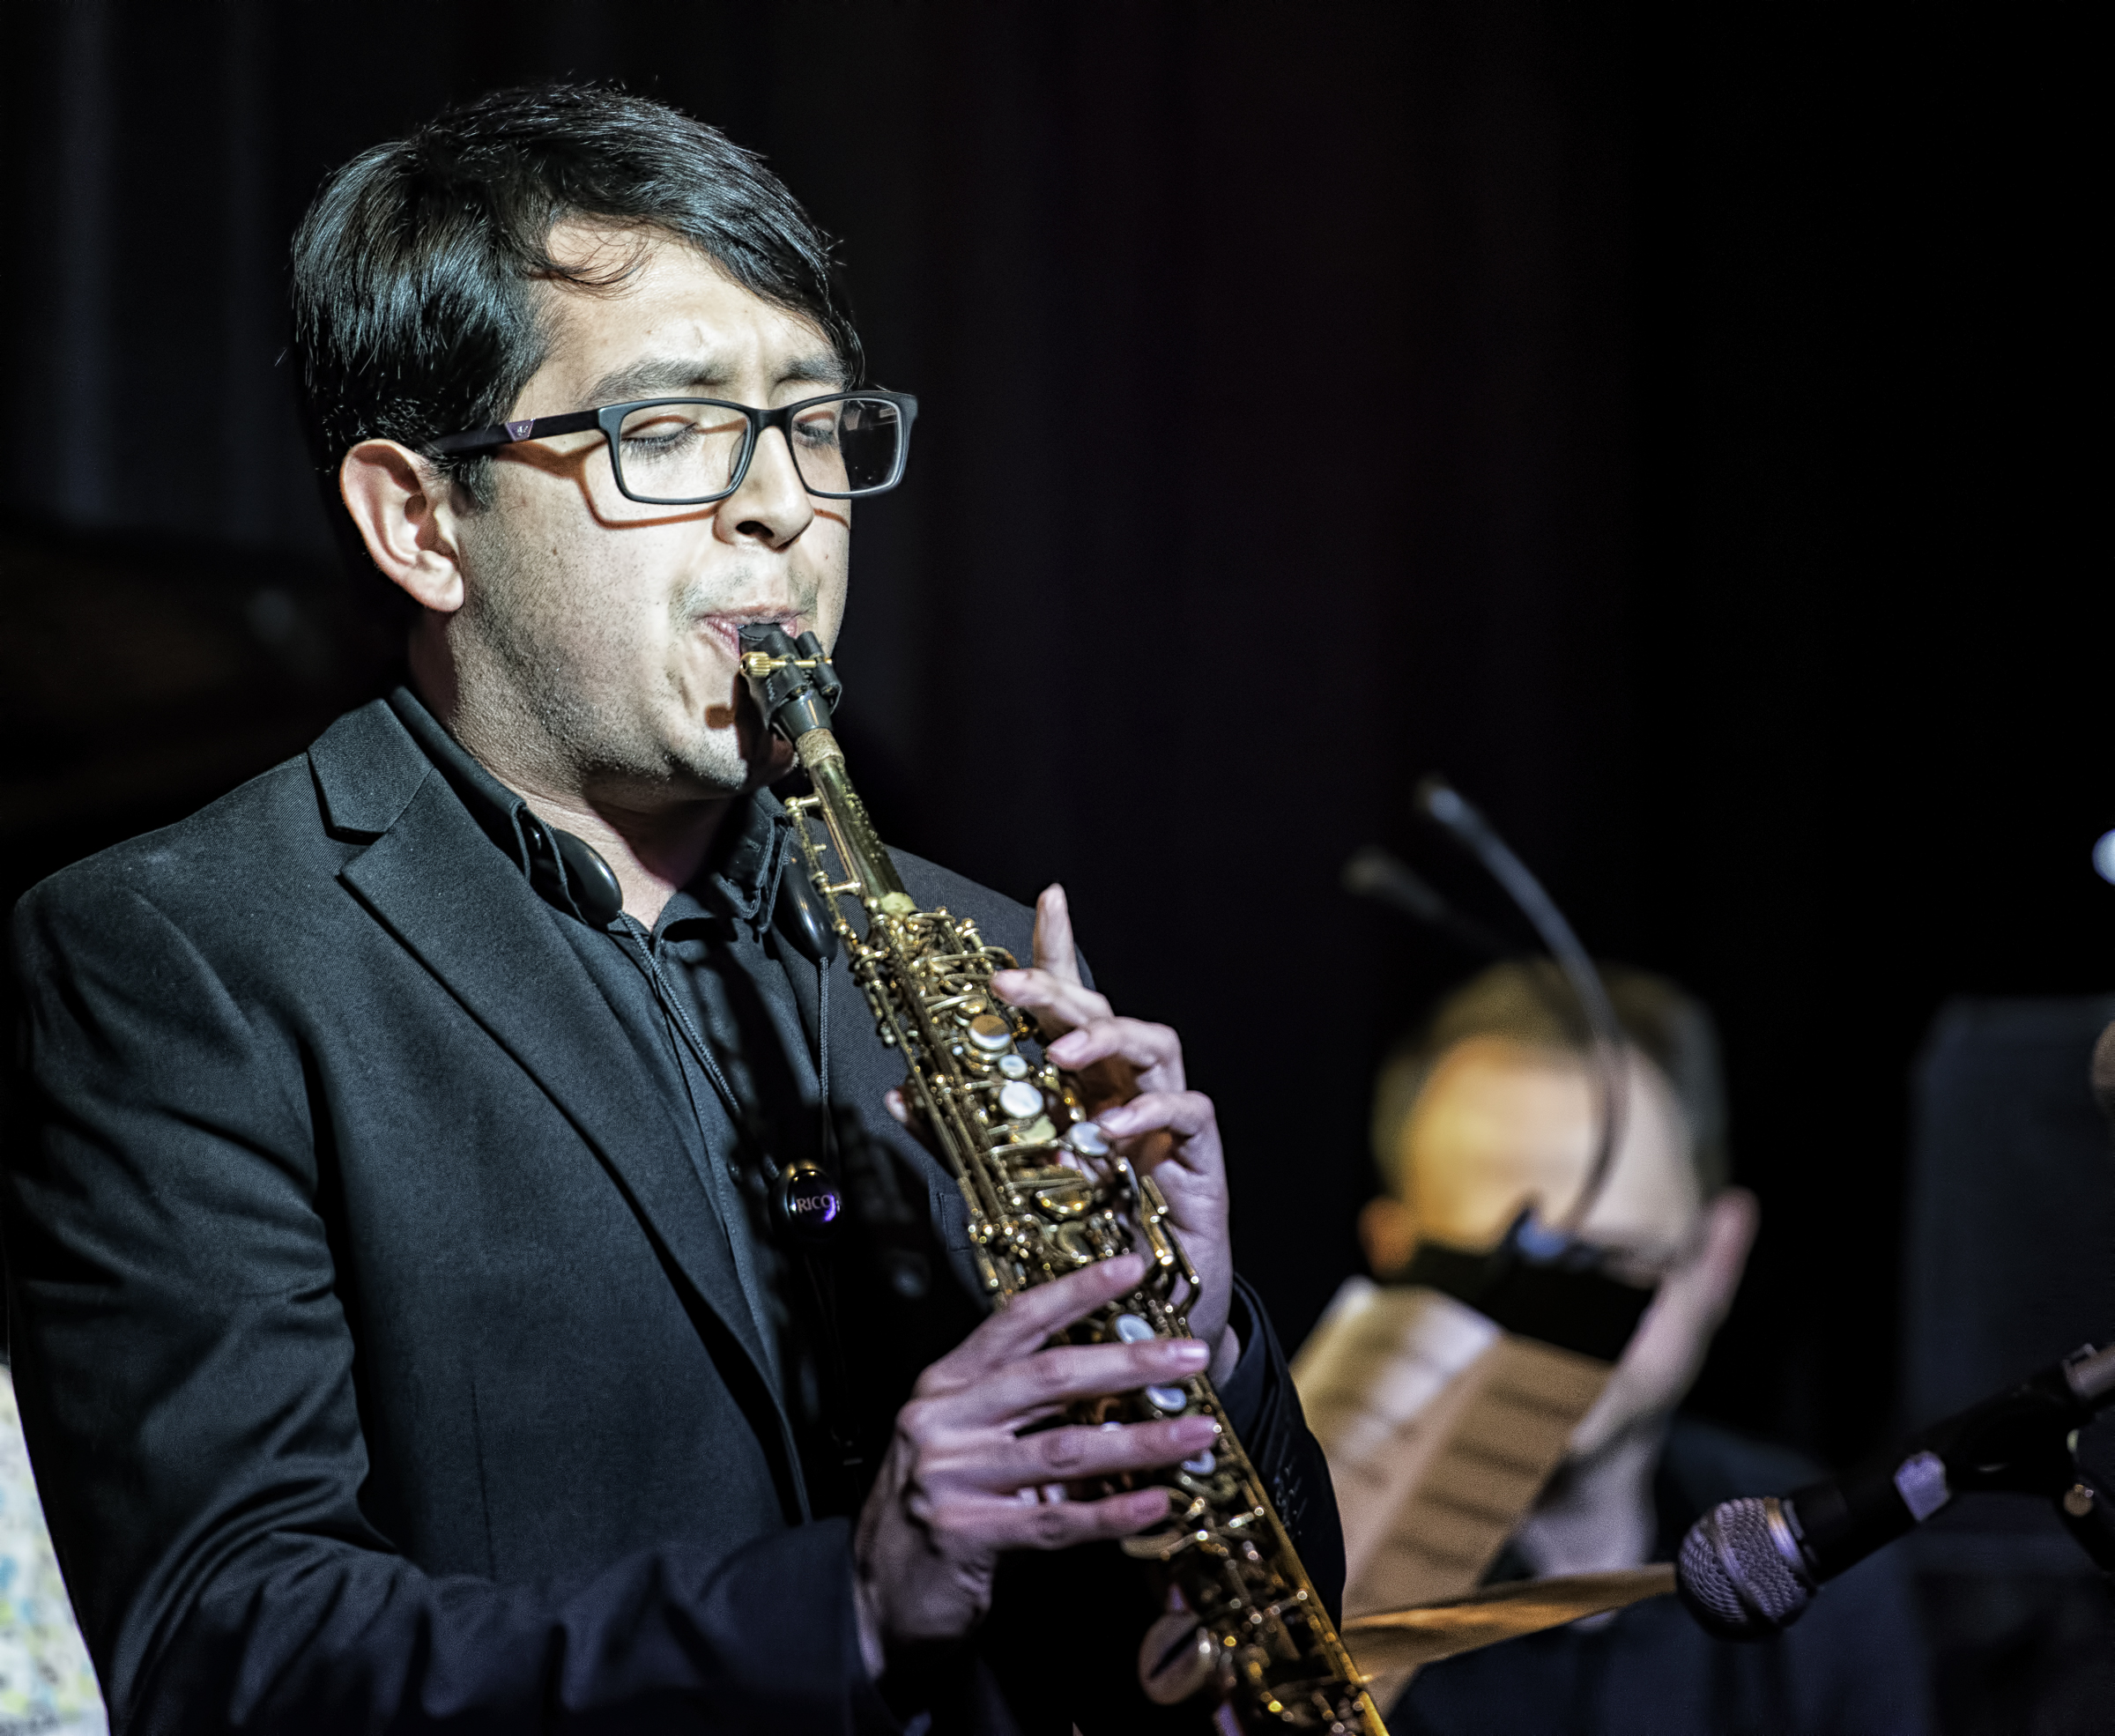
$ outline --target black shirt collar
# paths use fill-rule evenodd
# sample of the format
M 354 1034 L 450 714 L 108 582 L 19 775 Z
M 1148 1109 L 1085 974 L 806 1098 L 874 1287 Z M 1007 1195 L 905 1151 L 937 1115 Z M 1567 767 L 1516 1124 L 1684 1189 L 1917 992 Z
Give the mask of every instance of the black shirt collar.
M 392 710 L 464 805 L 475 822 L 549 903 L 578 920 L 588 921 L 575 901 L 550 828 L 519 795 L 500 782 L 444 728 L 409 689 L 399 686 L 388 697 Z M 707 859 L 689 887 L 673 895 L 656 927 L 660 931 L 686 919 L 719 914 L 761 928 L 768 924 L 787 842 L 783 808 L 768 791 L 758 791 L 734 803 Z

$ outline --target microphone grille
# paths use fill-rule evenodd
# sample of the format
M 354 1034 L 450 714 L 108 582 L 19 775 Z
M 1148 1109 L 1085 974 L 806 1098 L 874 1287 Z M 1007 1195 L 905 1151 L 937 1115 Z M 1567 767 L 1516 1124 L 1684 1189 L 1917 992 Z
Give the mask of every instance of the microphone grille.
M 1799 1617 L 1813 1597 L 1813 1586 L 1797 1556 L 1797 1549 L 1774 1499 L 1746 1497 L 1721 1504 L 1698 1520 L 1684 1539 L 1676 1564 L 1677 1586 L 1685 1604 L 1705 1629 L 1724 1638 L 1755 1639 L 1779 1631 Z

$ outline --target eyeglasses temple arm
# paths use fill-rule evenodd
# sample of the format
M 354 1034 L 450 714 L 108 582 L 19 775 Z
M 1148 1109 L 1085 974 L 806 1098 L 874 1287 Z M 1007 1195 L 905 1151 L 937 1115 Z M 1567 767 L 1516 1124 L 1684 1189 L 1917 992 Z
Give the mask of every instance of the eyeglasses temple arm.
M 485 451 L 521 441 L 587 430 L 597 427 L 598 412 L 592 410 L 534 419 L 523 419 L 441 437 L 430 442 L 430 449 L 435 453 L 452 456 Z

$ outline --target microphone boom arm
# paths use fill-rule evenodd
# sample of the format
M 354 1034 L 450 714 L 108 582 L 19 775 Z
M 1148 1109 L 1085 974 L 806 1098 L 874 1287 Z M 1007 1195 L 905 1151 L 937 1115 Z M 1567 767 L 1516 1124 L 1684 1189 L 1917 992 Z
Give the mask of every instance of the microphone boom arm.
M 1498 882 L 1533 926 L 1573 990 L 1587 1024 L 1594 1053 L 1599 1137 L 1587 1177 L 1575 1203 L 1555 1228 L 1564 1238 L 1575 1237 L 1605 1184 L 1621 1142 L 1627 1110 L 1623 1041 L 1621 1028 L 1598 970 L 1564 916 L 1532 872 L 1495 832 L 1482 814 L 1441 777 L 1429 776 L 1419 784 L 1415 799 L 1419 810 L 1462 843 Z

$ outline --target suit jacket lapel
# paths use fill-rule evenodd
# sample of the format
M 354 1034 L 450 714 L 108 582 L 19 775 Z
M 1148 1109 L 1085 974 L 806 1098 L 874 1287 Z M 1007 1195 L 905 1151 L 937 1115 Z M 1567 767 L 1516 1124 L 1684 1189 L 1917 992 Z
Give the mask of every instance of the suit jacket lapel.
M 382 820 L 387 829 L 341 871 L 340 878 L 555 1102 L 623 1190 L 665 1260 L 692 1287 L 747 1361 L 759 1393 L 775 1412 L 790 1466 L 798 1465 L 789 1423 L 773 1390 L 752 1311 L 740 1290 L 726 1228 L 698 1181 L 664 1093 L 643 1067 L 581 961 L 556 932 L 543 901 L 478 827 L 452 790 L 386 708 L 378 704 L 342 721 L 310 755 L 334 828 L 364 832 L 363 821 Z

